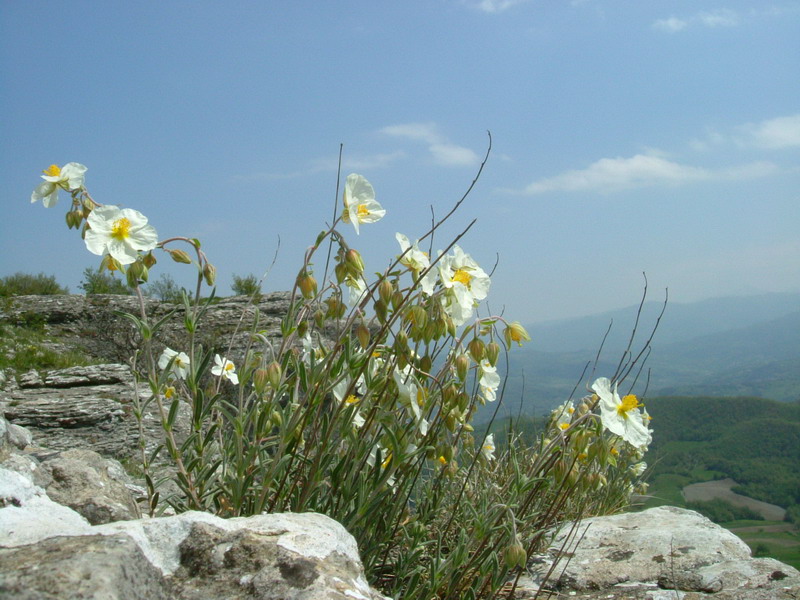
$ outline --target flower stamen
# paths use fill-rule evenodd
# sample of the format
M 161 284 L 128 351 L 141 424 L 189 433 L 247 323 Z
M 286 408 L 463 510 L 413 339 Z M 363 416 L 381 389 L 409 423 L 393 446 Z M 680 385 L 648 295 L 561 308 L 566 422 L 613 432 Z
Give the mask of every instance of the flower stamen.
M 122 242 L 130 236 L 131 223 L 127 218 L 123 217 L 113 222 L 111 230 L 111 237 Z

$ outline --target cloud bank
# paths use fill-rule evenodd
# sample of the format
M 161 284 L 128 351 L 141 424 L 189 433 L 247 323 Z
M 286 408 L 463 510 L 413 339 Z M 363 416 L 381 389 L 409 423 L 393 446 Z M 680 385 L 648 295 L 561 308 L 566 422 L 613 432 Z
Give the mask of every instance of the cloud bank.
M 439 133 L 436 125 L 432 123 L 410 123 L 389 126 L 382 128 L 379 132 L 385 135 L 421 142 L 427 145 L 428 150 L 436 164 L 449 167 L 472 166 L 479 162 L 479 158 L 476 153 L 469 149 L 452 143 Z

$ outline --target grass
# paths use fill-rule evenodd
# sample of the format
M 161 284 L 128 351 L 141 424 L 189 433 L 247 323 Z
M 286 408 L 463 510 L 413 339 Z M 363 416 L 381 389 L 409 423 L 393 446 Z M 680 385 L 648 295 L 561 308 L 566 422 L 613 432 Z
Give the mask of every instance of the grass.
M 87 365 L 96 362 L 86 355 L 76 350 L 56 350 L 52 347 L 58 340 L 48 335 L 42 329 L 6 324 L 1 324 L 0 329 L 0 369 L 11 369 L 16 373 L 23 373 L 31 369 L 42 370 L 58 369 L 81 365 Z

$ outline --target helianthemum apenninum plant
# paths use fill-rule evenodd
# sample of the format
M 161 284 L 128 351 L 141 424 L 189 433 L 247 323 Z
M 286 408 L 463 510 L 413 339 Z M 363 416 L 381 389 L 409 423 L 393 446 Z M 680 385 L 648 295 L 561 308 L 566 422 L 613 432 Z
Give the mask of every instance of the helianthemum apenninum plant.
M 145 406 L 156 403 L 164 431 L 163 447 L 172 463 L 180 494 L 162 497 L 149 469 L 155 457 L 141 451 L 151 513 L 156 514 L 166 504 L 177 510 L 205 510 L 224 516 L 256 515 L 265 511 L 318 511 L 337 519 L 356 537 L 370 582 L 395 598 L 490 598 L 524 569 L 528 555 L 543 548 L 549 528 L 587 512 L 619 510 L 638 484 L 642 455 L 651 435 L 636 397 L 618 397 L 616 385 L 598 378 L 593 395 L 559 408 L 537 443 L 527 447 L 514 438 L 503 450 L 496 449 L 493 434 L 476 436 L 472 421 L 478 406 L 502 402 L 502 360 L 513 346 L 531 340 L 524 327 L 501 316 L 480 314 L 492 283 L 489 275 L 459 244 L 466 230 L 434 253 L 434 234 L 459 205 L 415 239 L 396 233 L 397 249 L 382 272 L 370 274 L 360 253 L 345 238 L 349 226 L 358 235 L 387 215 L 368 180 L 359 174 L 348 175 L 343 187 L 341 216 L 319 234 L 302 259 L 278 342 L 264 335 L 255 319 L 246 356 L 236 359 L 215 353 L 195 341 L 208 302 L 200 296 L 204 285 L 213 287 L 216 273 L 195 238 L 173 237 L 161 240 L 140 211 L 99 204 L 84 187 L 85 166 L 70 163 L 48 168 L 30 200 L 54 206 L 60 189 L 71 193 L 67 226 L 81 230 L 88 251 L 100 256 L 101 268 L 121 272 L 140 298 L 140 313 L 127 316 L 138 330 L 142 344 L 133 361 L 138 376 L 149 384 L 150 395 L 136 399 L 135 414 L 141 422 Z M 156 343 L 155 336 L 162 324 L 148 321 L 140 288 L 156 263 L 155 251 L 165 251 L 177 262 L 196 265 L 198 282 L 193 299 L 184 295 L 183 320 L 188 333 L 187 347 L 173 349 Z M 179 443 L 174 433 L 176 415 L 183 403 L 191 411 L 191 433 Z

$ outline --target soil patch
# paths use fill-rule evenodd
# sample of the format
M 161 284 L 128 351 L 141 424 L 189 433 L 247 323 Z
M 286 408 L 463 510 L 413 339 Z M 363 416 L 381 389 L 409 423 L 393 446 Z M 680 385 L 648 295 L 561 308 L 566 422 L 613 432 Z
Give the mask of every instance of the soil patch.
M 701 501 L 709 501 L 715 499 L 724 500 L 736 506 L 746 507 L 762 515 L 765 520 L 780 521 L 784 519 L 785 511 L 782 507 L 772 504 L 760 501 L 732 492 L 731 488 L 738 484 L 732 478 L 691 484 L 683 488 L 682 492 L 686 502 Z

